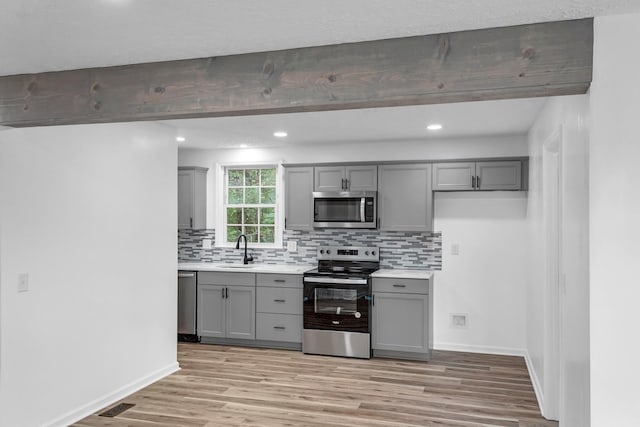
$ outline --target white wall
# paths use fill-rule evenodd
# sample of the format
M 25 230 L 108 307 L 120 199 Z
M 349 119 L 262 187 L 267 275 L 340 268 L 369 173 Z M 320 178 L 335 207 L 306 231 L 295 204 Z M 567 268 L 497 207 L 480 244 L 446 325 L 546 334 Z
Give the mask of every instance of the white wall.
M 439 349 L 504 354 L 524 355 L 525 345 L 525 292 L 526 260 L 525 256 L 527 192 L 456 192 L 452 193 L 435 193 L 435 210 L 434 221 L 435 229 L 442 232 L 443 254 L 443 270 L 435 273 L 434 303 L 434 344 Z M 453 327 L 450 318 L 451 314 L 467 314 L 468 324 L 466 328 Z M 459 248 L 459 255 L 453 255 L 451 248 L 455 243 Z
M 588 136 L 587 121 L 589 96 L 554 97 L 546 103 L 529 133 L 530 151 L 530 185 L 528 211 L 529 233 L 527 287 L 526 297 L 528 362 L 544 414 L 548 417 L 553 410 L 554 402 L 548 401 L 555 398 L 559 405 L 557 413 L 552 415 L 560 417 L 561 425 L 585 427 L 589 425 L 589 285 L 588 271 L 589 255 L 588 226 Z M 554 321 L 548 286 L 546 254 L 552 249 L 547 246 L 546 235 L 549 225 L 545 223 L 544 210 L 550 196 L 544 192 L 544 172 L 548 170 L 543 153 L 545 144 L 550 144 L 557 134 L 561 137 L 560 190 L 562 199 L 560 205 L 562 229 L 561 242 L 562 275 L 564 280 L 560 299 L 562 318 Z M 561 363 L 565 378 L 558 380 L 551 362 L 552 354 L 548 339 L 550 335 L 552 323 L 560 324 Z M 553 389 L 556 379 L 559 386 L 559 399 L 554 397 Z
M 6 130 L 0 133 L 0 263 L 1 307 L 0 426 L 65 425 L 176 369 L 176 223 L 177 219 L 176 184 L 177 149 L 171 135 L 162 127 L 141 124 L 75 126 Z M 20 273 L 29 274 L 29 292 L 17 293 L 17 280 Z
M 526 236 L 526 194 L 517 192 L 489 192 L 480 194 L 461 193 L 438 196 L 435 206 L 435 229 L 443 232 L 444 247 L 454 241 L 460 244 L 461 256 L 452 257 L 444 253 L 444 270 L 435 274 L 435 312 L 434 345 L 438 348 L 513 354 L 524 354 L 524 282 L 525 268 L 523 240 Z M 217 162 L 251 162 L 282 161 L 286 163 L 304 163 L 405 160 L 526 156 L 528 151 L 526 135 L 492 137 L 394 142 L 339 144 L 263 149 L 225 150 L 179 150 L 179 162 L 180 166 L 200 166 L 213 168 Z M 449 328 L 449 313 L 469 313 L 469 328 L 465 330 Z M 208 184 L 208 225 L 213 228 L 215 175 L 210 172 Z
M 590 213 L 591 365 L 591 417 L 593 426 L 638 426 L 638 408 L 640 389 L 637 385 L 640 375 L 638 325 L 638 303 L 640 299 L 640 280 L 637 269 L 640 258 L 640 191 L 638 187 L 638 162 L 640 158 L 639 122 L 640 112 L 640 57 L 635 53 L 640 35 L 640 14 L 597 18 L 595 22 L 594 74 L 591 92 L 591 131 L 589 172 L 590 176 Z
M 213 170 L 216 163 L 270 162 L 297 163 L 313 163 L 334 162 L 416 160 L 425 159 L 432 160 L 458 158 L 524 156 L 528 156 L 526 136 L 518 135 L 474 138 L 444 139 L 427 139 L 420 141 L 396 141 L 365 143 L 337 143 L 322 145 L 310 145 L 296 146 L 294 142 L 286 147 L 213 150 L 196 150 L 180 149 L 178 159 L 179 166 L 198 166 L 210 168 L 208 175 L 207 228 L 215 228 L 215 174 Z

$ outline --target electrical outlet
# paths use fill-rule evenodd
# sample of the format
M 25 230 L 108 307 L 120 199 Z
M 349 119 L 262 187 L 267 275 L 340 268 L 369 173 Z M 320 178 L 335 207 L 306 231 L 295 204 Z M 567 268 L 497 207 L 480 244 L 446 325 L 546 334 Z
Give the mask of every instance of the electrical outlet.
M 18 275 L 18 292 L 27 292 L 29 289 L 28 278 L 28 274 L 24 273 L 22 273 Z
M 458 243 L 455 243 L 451 245 L 451 254 L 454 255 L 459 255 L 460 248 Z
M 210 239 L 202 239 L 202 248 L 205 249 L 212 249 L 212 240 Z
M 467 314 L 450 314 L 450 319 L 451 327 L 456 328 L 462 329 L 466 329 L 468 324 Z
M 297 250 L 297 241 L 292 240 L 288 240 L 290 241 L 287 241 L 287 251 L 290 252 L 296 252 Z

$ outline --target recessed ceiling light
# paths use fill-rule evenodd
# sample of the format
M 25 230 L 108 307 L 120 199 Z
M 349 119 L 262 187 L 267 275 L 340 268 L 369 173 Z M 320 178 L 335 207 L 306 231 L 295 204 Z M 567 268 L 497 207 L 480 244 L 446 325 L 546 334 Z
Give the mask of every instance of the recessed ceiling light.
M 186 141 L 186 138 L 182 136 L 177 136 L 176 139 L 177 142 L 182 142 Z
M 437 123 L 434 123 L 427 126 L 428 131 L 429 130 L 440 130 L 444 127 L 442 125 Z
M 288 133 L 284 131 L 277 131 L 272 134 L 276 137 L 282 138 L 288 136 Z
M 240 144 L 239 147 L 242 148 L 248 148 L 248 145 L 246 144 Z

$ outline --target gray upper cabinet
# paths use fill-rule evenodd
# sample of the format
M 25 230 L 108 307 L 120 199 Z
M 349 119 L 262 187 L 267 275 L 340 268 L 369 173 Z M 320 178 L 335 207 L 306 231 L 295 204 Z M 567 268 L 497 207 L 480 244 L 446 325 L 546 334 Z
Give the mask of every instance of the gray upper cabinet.
M 518 160 L 512 161 L 471 162 L 459 163 L 439 163 L 433 165 L 433 191 L 462 191 L 485 190 L 518 190 L 522 189 L 522 162 Z
M 498 161 L 496 162 L 480 162 L 476 163 L 476 188 L 479 190 L 520 190 L 522 182 L 522 167 L 520 161 Z
M 202 229 L 206 228 L 206 183 L 207 169 L 198 167 L 178 167 L 178 229 Z
M 433 196 L 431 188 L 431 164 L 418 164 L 379 165 L 379 188 L 378 197 L 379 229 L 385 231 L 433 231 Z
M 312 197 L 314 172 L 312 167 L 287 167 L 285 170 L 285 228 L 292 230 L 309 230 L 313 229 L 313 217 L 312 213 L 313 203 Z
M 351 191 L 377 191 L 377 172 L 378 167 L 375 165 L 357 165 L 352 166 L 330 166 L 314 167 L 315 174 L 314 179 L 314 191 L 320 192 Z

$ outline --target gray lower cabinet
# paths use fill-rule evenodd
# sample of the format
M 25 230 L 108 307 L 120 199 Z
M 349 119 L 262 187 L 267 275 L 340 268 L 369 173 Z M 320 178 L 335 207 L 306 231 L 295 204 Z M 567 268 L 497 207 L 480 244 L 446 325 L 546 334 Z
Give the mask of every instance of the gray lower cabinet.
M 178 229 L 202 229 L 206 228 L 206 183 L 207 169 L 199 167 L 178 167 Z
M 251 340 L 255 338 L 256 289 L 255 284 L 255 275 L 250 273 L 234 273 L 198 272 L 198 334 L 203 337 L 218 338 L 227 338 Z
M 430 301 L 430 280 L 418 279 L 399 279 L 373 278 L 372 336 L 372 347 L 374 356 L 383 357 L 397 357 L 414 359 L 427 360 L 431 357 L 432 337 L 432 311 Z
M 414 164 L 394 164 L 380 165 L 378 171 L 378 197 L 379 229 L 383 231 L 415 231 L 420 232 L 433 230 L 433 196 L 431 188 L 431 165 L 426 163 L 418 163 Z
M 291 230 L 313 230 L 313 199 L 312 199 L 314 172 L 313 167 L 287 167 L 285 170 L 285 228 Z
M 522 183 L 522 162 L 518 160 L 513 161 L 462 162 L 452 163 L 438 163 L 433 165 L 433 191 L 439 191 L 507 190 L 520 190 L 523 188 Z
M 257 301 L 257 317 L 256 338 L 260 340 L 299 344 L 302 340 L 302 333 L 303 323 L 302 319 L 303 303 L 303 294 L 302 275 L 290 274 L 266 274 L 258 273 L 256 279 Z

